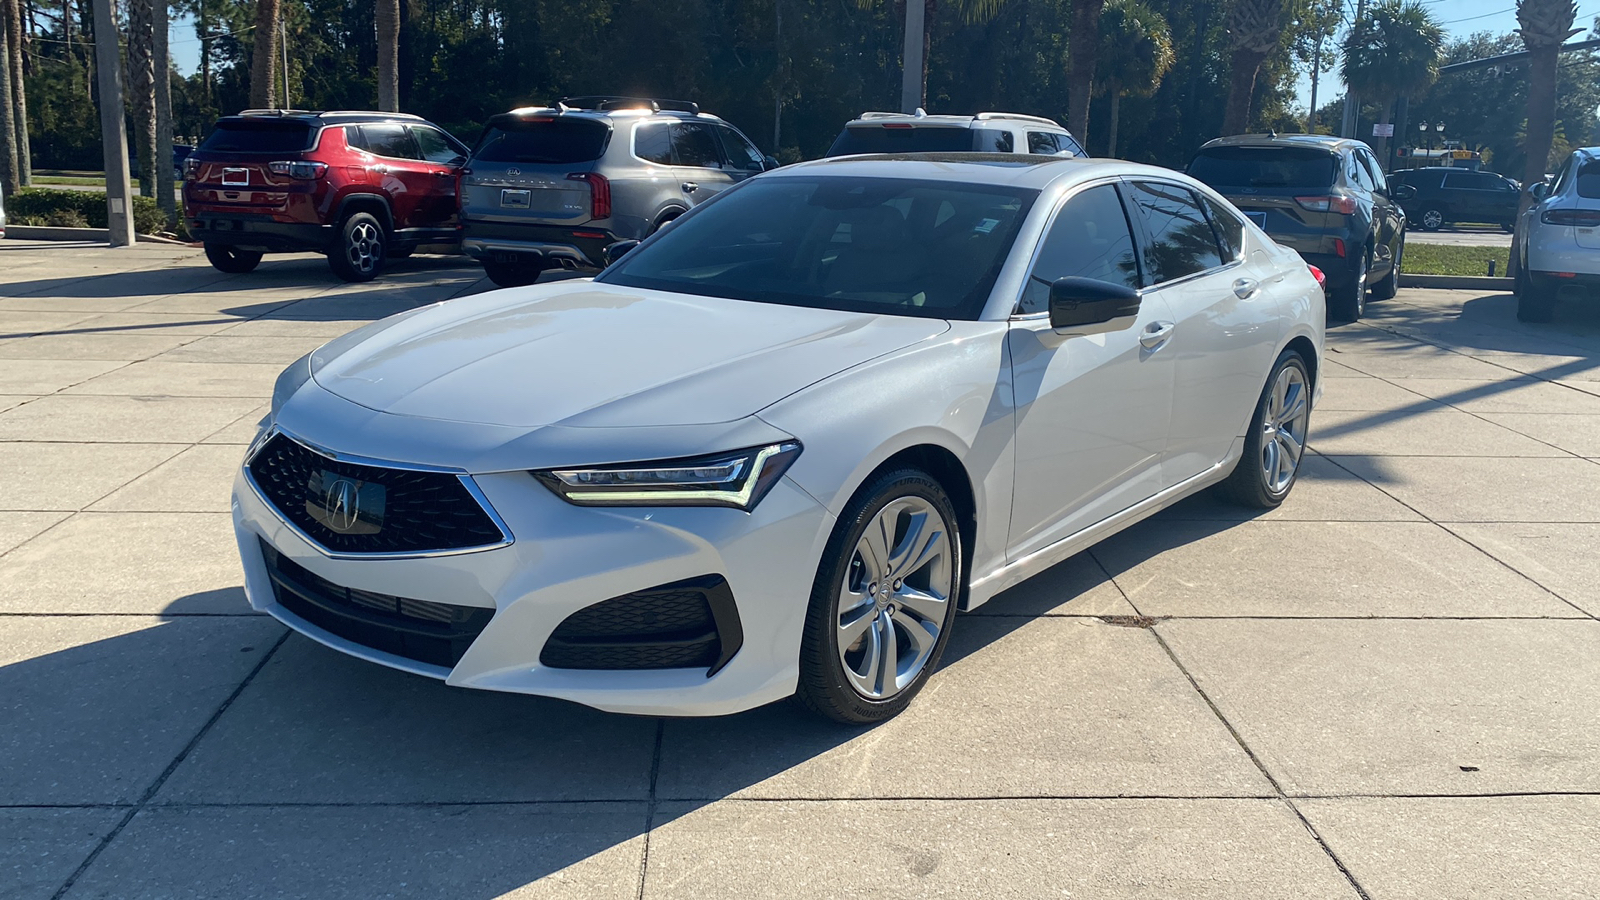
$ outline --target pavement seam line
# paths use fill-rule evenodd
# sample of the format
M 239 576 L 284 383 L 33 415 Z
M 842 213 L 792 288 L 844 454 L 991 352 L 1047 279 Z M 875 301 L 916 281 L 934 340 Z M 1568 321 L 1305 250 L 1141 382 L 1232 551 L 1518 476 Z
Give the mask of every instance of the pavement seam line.
M 291 632 L 285 628 L 276 641 L 219 706 L 116 824 L 100 841 L 51 897 L 51 900 L 61 900 L 138 813 L 145 809 L 174 772 L 187 758 L 286 641 Z
M 649 791 L 644 834 L 644 845 L 642 850 L 637 895 L 637 900 L 643 900 L 646 887 L 651 839 L 658 803 L 658 784 L 664 737 L 665 719 L 657 719 L 653 753 L 649 781 Z

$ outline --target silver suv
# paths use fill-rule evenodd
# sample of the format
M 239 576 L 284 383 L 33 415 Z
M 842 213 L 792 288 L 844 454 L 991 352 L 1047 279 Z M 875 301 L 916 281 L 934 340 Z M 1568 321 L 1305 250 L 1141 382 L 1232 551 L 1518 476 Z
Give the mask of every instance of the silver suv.
M 983 112 L 972 116 L 930 115 L 919 108 L 915 113 L 867 112 L 848 123 L 825 155 L 831 157 L 858 154 L 922 152 L 991 152 L 1084 157 L 1088 155 L 1076 139 L 1063 127 L 1048 118 L 1001 112 Z
M 488 121 L 459 184 L 463 252 L 483 263 L 488 277 L 501 287 L 532 283 L 545 268 L 596 269 L 604 267 L 605 248 L 616 241 L 643 239 L 668 222 L 727 187 L 778 165 L 735 128 L 692 102 L 606 96 L 563 99 L 551 107 L 523 108 L 495 116 Z

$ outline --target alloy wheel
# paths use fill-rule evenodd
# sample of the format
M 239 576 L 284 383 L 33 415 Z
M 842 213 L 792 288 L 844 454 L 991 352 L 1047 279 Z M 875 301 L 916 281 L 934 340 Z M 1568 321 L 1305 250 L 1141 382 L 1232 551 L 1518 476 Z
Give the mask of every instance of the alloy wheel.
M 1421 223 L 1426 230 L 1436 230 L 1442 227 L 1444 222 L 1444 218 L 1441 211 L 1434 209 L 1429 209 L 1424 212 L 1422 218 Z
M 838 652 L 845 676 L 858 694 L 873 701 L 894 697 L 917 679 L 937 645 L 955 592 L 955 562 L 950 526 L 932 503 L 920 497 L 908 496 L 891 501 L 878 512 L 859 538 L 841 586 L 835 626 Z
M 358 222 L 350 230 L 346 239 L 346 254 L 353 269 L 363 274 L 372 272 L 376 267 L 381 257 L 381 237 L 376 226 L 368 222 Z
M 1289 365 L 1282 368 L 1264 405 L 1262 421 L 1261 468 L 1267 490 L 1276 495 L 1287 491 L 1293 480 L 1303 453 L 1309 416 L 1309 399 L 1305 375 L 1298 366 Z

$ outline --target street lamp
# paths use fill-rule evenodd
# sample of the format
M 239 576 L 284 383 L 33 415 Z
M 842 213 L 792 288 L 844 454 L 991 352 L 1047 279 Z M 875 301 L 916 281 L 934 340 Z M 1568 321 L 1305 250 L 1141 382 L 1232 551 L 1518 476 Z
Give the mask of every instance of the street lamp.
M 1431 153 L 1431 135 L 1429 131 L 1430 127 L 1429 123 L 1425 121 L 1419 121 L 1417 126 L 1419 133 L 1419 140 L 1424 140 L 1427 145 L 1427 150 Z

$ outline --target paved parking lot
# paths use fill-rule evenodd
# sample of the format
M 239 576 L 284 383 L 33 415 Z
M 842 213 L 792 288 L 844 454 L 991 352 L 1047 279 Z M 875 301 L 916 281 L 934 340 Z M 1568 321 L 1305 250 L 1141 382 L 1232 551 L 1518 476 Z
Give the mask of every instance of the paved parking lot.
M 1508 296 L 1411 290 L 1330 336 L 1325 399 L 1312 421 L 1314 455 L 1286 506 L 1253 519 L 1202 495 L 1074 558 L 959 620 L 945 665 L 905 716 L 869 731 L 823 724 L 780 705 L 714 721 L 625 718 L 543 699 L 466 692 L 349 659 L 285 631 L 244 604 L 227 511 L 231 476 L 282 366 L 328 338 L 388 313 L 487 288 L 474 270 L 447 258 L 414 258 L 372 285 L 339 285 L 317 257 L 271 258 L 252 276 L 222 276 L 189 247 L 114 250 L 2 241 L 0 265 L 0 897 L 809 898 L 825 897 L 1320 898 L 1592 898 L 1600 891 L 1600 314 L 1523 327 Z

